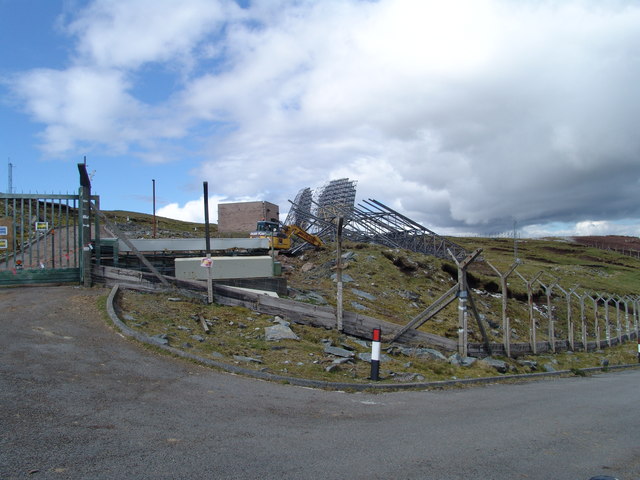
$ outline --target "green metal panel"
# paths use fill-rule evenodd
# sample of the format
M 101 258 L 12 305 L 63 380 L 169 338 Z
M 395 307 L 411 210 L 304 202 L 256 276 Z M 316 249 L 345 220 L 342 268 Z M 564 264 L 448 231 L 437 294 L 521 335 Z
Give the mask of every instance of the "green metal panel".
M 83 258 L 83 248 L 89 245 L 92 239 L 83 237 L 82 225 L 86 222 L 82 215 L 88 215 L 87 208 L 88 202 L 81 202 L 79 195 L 35 194 L 12 194 L 0 193 L 0 215 L 9 219 L 9 235 L 5 232 L 0 239 L 5 239 L 4 245 L 0 245 L 0 286 L 46 283 L 80 283 L 82 279 L 81 267 L 86 263 Z M 100 197 L 90 196 L 91 200 L 98 202 Z M 96 232 L 100 229 L 96 219 Z M 42 230 L 39 225 L 45 225 Z
M 65 268 L 63 269 L 48 269 L 34 270 L 12 271 L 0 271 L 0 286 L 19 285 L 25 285 L 47 283 L 80 283 L 80 268 Z

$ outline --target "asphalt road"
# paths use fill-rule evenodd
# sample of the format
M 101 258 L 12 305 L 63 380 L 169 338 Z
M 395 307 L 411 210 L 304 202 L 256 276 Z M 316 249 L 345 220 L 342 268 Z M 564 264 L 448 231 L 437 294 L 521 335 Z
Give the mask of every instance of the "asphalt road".
M 640 479 L 640 422 L 637 415 L 640 390 L 640 369 L 579 378 L 552 379 L 512 385 L 493 385 L 466 389 L 375 394 L 331 392 L 270 383 L 217 372 L 185 361 L 150 352 L 117 334 L 96 307 L 96 301 L 106 290 L 69 287 L 0 289 L 0 478 L 63 479 L 535 479 L 587 479 L 596 475 L 610 475 L 623 480 Z

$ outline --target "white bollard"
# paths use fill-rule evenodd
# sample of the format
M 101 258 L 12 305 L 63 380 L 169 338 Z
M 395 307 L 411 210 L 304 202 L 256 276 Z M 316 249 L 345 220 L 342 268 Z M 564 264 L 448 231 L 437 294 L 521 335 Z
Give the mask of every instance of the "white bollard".
M 380 342 L 381 329 L 377 328 L 373 330 L 372 346 L 371 363 L 371 374 L 370 379 L 374 381 L 379 381 L 379 371 L 380 351 L 381 347 Z

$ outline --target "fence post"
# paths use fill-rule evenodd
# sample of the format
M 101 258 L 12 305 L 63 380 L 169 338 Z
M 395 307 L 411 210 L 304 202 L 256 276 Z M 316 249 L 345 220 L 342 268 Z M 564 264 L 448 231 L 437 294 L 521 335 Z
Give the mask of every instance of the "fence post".
M 518 272 L 516 272 L 519 277 L 525 282 L 527 289 L 528 301 L 528 305 L 530 324 L 530 343 L 533 355 L 537 354 L 537 348 L 536 329 L 534 313 L 533 302 L 533 284 L 536 282 L 543 272 L 539 271 L 529 282 Z
M 631 339 L 631 332 L 630 327 L 629 312 L 628 303 L 630 299 L 628 296 L 624 296 L 622 300 L 624 304 L 625 312 L 625 329 L 628 339 Z
M 599 320 L 598 313 L 598 303 L 603 297 L 599 295 L 600 296 L 594 297 L 590 296 L 594 304 L 594 318 L 595 332 L 597 346 L 596 344 L 596 350 L 599 350 L 601 347 L 601 340 Z
M 632 324 L 632 329 L 636 334 L 636 338 L 638 337 L 637 332 L 638 321 L 637 316 L 637 298 L 633 297 L 630 297 L 631 304 L 633 309 L 631 314 L 633 323 Z
M 467 306 L 468 290 L 466 272 L 467 266 L 478 257 L 483 249 L 477 249 L 460 262 L 448 248 L 448 252 L 453 259 L 458 268 L 458 296 L 459 302 L 458 311 L 458 352 L 463 358 L 467 358 L 468 348 L 468 336 L 467 313 Z
M 492 264 L 485 260 L 488 266 L 493 269 L 500 279 L 502 295 L 502 314 L 503 336 L 503 343 L 505 351 L 505 354 L 508 358 L 511 357 L 510 348 L 510 322 L 507 313 L 508 290 L 507 279 L 514 271 L 520 263 L 517 259 L 504 274 L 495 268 Z
M 607 298 L 602 297 L 605 302 L 605 330 L 606 340 L 609 347 L 613 346 L 612 345 L 611 336 L 610 322 L 609 311 L 609 302 L 611 299 L 611 297 L 605 297 Z
M 579 299 L 580 305 L 581 332 L 582 341 L 583 345 L 583 351 L 587 352 L 587 335 L 585 313 L 585 306 L 584 302 L 586 294 L 578 295 L 575 291 L 573 294 Z
M 570 349 L 573 351 L 575 350 L 574 341 L 574 332 L 572 316 L 571 300 L 574 289 L 564 290 L 559 284 L 558 287 L 565 295 L 567 306 L 567 341 Z
M 551 299 L 553 287 L 558 285 L 552 283 L 547 286 L 539 281 L 539 282 L 545 290 L 546 297 L 547 301 L 548 319 L 548 331 L 549 345 L 552 352 L 554 353 L 556 352 L 555 339 L 555 320 L 553 315 Z
M 612 296 L 613 303 L 615 304 L 616 308 L 616 332 L 619 344 L 620 343 L 622 343 L 622 330 L 620 317 L 621 317 L 620 311 L 620 307 L 621 299 L 619 296 Z

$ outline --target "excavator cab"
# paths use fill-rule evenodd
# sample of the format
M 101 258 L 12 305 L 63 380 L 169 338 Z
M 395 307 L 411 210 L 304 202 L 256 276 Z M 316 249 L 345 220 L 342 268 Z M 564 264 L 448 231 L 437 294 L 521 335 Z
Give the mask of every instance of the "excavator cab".
M 267 233 L 270 235 L 275 231 L 276 233 L 280 231 L 280 227 L 278 222 L 268 221 L 262 220 L 264 221 L 257 221 L 256 232 Z
M 291 248 L 291 241 L 290 236 L 284 234 L 278 222 L 262 220 L 264 221 L 257 221 L 256 230 L 250 234 L 250 238 L 269 238 L 270 246 L 277 250 L 286 250 Z
M 249 235 L 253 238 L 268 238 L 272 247 L 277 250 L 289 250 L 292 246 L 292 236 L 295 236 L 318 248 L 324 245 L 322 241 L 317 235 L 310 234 L 300 227 L 296 225 L 286 225 L 282 226 L 277 222 L 263 220 L 257 222 L 256 230 Z

